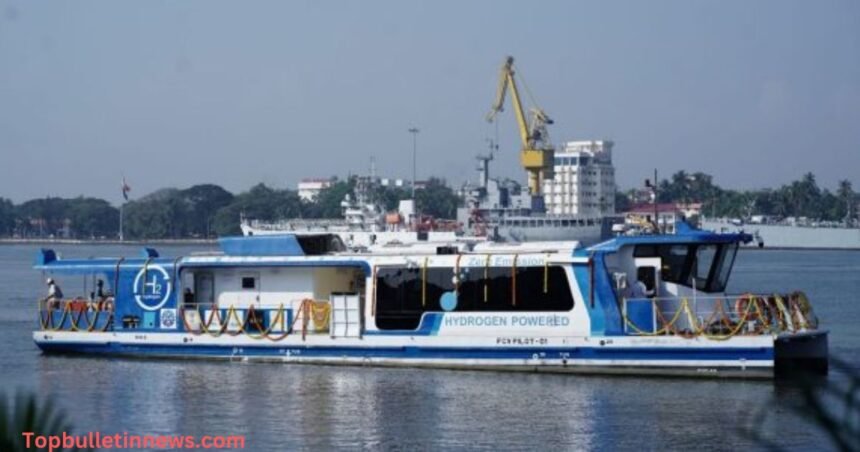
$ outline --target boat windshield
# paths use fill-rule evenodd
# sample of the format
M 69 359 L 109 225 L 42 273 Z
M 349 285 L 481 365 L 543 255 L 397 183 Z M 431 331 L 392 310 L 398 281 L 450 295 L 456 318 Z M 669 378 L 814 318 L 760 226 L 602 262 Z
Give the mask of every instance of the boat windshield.
M 662 261 L 661 276 L 662 280 L 690 287 L 706 292 L 721 292 L 725 290 L 738 247 L 737 243 L 722 244 L 678 244 L 656 245 L 637 245 L 634 251 L 634 257 L 660 257 Z

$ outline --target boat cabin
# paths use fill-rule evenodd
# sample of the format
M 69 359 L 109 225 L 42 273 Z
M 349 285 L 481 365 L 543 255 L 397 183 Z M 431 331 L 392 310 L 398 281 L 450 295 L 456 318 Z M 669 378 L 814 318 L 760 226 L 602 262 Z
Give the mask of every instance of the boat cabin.
M 679 223 L 677 234 L 615 238 L 585 249 L 575 242 L 493 243 L 440 245 L 420 244 L 386 247 L 368 254 L 347 250 L 336 234 L 233 237 L 220 239 L 221 251 L 167 259 L 148 248 L 139 258 L 58 260 L 52 251 L 44 250 L 37 265 L 46 275 L 77 274 L 107 282 L 110 301 L 75 298 L 63 304 L 45 300 L 39 309 L 42 326 L 49 329 L 128 330 L 206 334 L 248 334 L 278 339 L 290 334 L 359 337 L 366 335 L 498 335 L 500 330 L 545 336 L 613 336 L 667 334 L 738 334 L 738 323 L 747 323 L 751 301 L 733 303 L 724 293 L 739 244 L 750 238 L 743 234 L 717 234 L 690 229 Z M 757 311 L 779 303 L 774 299 L 756 298 Z M 762 333 L 762 325 L 771 326 L 761 315 L 751 329 Z

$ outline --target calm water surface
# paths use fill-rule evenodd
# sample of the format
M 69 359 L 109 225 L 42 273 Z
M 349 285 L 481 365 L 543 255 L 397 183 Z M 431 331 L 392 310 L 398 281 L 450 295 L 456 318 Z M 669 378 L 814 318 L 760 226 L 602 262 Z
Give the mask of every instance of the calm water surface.
M 386 369 L 288 365 L 132 360 L 102 358 L 42 356 L 32 342 L 31 333 L 35 326 L 35 299 L 45 291 L 42 274 L 30 268 L 38 246 L 4 245 L 0 249 L 0 340 L 4 345 L 0 377 L 4 388 L 30 389 L 55 398 L 79 432 L 204 435 L 245 434 L 249 450 L 271 450 L 335 448 L 432 449 L 446 448 L 529 449 L 541 448 L 612 449 L 731 449 L 762 446 L 743 432 L 766 412 L 763 423 L 754 430 L 785 448 L 803 449 L 832 447 L 807 422 L 793 415 L 789 407 L 801 399 L 797 388 L 766 381 L 704 381 L 680 379 L 568 376 L 432 370 Z M 860 316 L 860 252 L 746 251 L 739 254 L 729 291 L 784 291 L 797 288 L 807 291 L 824 326 L 831 331 L 831 351 L 859 370 Z M 90 246 L 57 246 L 64 257 L 137 255 L 138 247 Z M 161 246 L 162 255 L 181 255 L 198 248 Z M 67 295 L 77 292 L 69 281 L 62 286 Z M 846 378 L 838 372 L 827 377 L 833 382 Z

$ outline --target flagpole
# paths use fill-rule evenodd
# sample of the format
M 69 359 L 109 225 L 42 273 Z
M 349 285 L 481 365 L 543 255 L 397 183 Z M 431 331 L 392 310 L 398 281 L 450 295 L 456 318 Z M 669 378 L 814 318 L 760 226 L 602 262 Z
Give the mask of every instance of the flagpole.
M 119 213 L 120 216 L 119 221 L 119 241 L 122 242 L 124 241 L 123 226 L 123 208 L 125 203 L 123 202 L 122 201 L 120 206 Z
M 122 174 L 122 184 L 121 189 L 123 197 L 123 201 L 122 199 L 119 210 L 120 219 L 119 217 L 119 241 L 122 242 L 124 241 L 124 206 L 128 199 L 128 192 L 131 190 L 126 181 L 124 174 Z

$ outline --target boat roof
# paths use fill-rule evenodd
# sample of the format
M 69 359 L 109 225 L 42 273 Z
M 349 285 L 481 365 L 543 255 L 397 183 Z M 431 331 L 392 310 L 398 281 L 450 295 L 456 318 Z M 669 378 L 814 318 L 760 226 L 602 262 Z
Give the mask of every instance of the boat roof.
M 157 251 L 151 248 L 144 248 L 140 256 L 128 258 L 122 257 L 61 259 L 52 249 L 42 249 L 37 256 L 34 268 L 45 271 L 76 274 L 116 272 L 122 268 L 135 268 L 158 265 L 165 268 L 227 266 L 369 266 L 369 259 L 391 262 L 412 257 L 454 258 L 458 255 L 518 255 L 551 254 L 569 256 L 579 247 L 579 242 L 490 243 L 481 241 L 469 244 L 461 242 L 424 242 L 404 244 L 391 244 L 366 250 L 354 251 L 346 249 L 336 234 L 281 234 L 273 235 L 227 237 L 219 239 L 220 251 L 199 253 L 171 258 L 160 257 Z
M 41 249 L 37 255 L 34 264 L 34 269 L 65 273 L 102 273 L 115 272 L 122 267 L 142 267 L 148 265 L 170 266 L 175 264 L 180 258 L 160 257 L 157 251 L 152 248 L 143 248 L 139 257 L 99 257 L 63 259 L 51 249 Z
M 367 258 L 426 256 L 487 255 L 525 255 L 586 256 L 590 254 L 615 252 L 625 246 L 648 244 L 733 243 L 747 243 L 752 240 L 752 235 L 743 233 L 718 233 L 694 229 L 685 223 L 677 223 L 675 234 L 627 236 L 617 237 L 587 248 L 581 248 L 579 241 L 507 243 L 479 242 L 468 247 L 461 243 L 437 243 L 413 244 L 356 252 L 347 250 L 336 234 L 299 235 L 291 234 L 276 235 L 227 237 L 219 239 L 221 252 L 200 253 L 172 258 L 160 257 L 157 251 L 151 248 L 143 248 L 141 256 L 129 258 L 106 258 L 60 259 L 53 250 L 43 248 L 37 256 L 34 268 L 47 271 L 67 273 L 93 273 L 118 271 L 122 267 L 142 267 L 150 265 L 193 267 L 217 265 L 225 266 L 298 265 L 345 265 L 368 266 Z
M 656 244 L 694 244 L 749 243 L 752 239 L 752 235 L 740 232 L 734 233 L 720 233 L 696 229 L 685 222 L 680 221 L 675 224 L 675 234 L 647 234 L 632 236 L 620 236 L 589 247 L 583 250 L 585 253 L 604 252 L 616 252 L 623 246 Z

